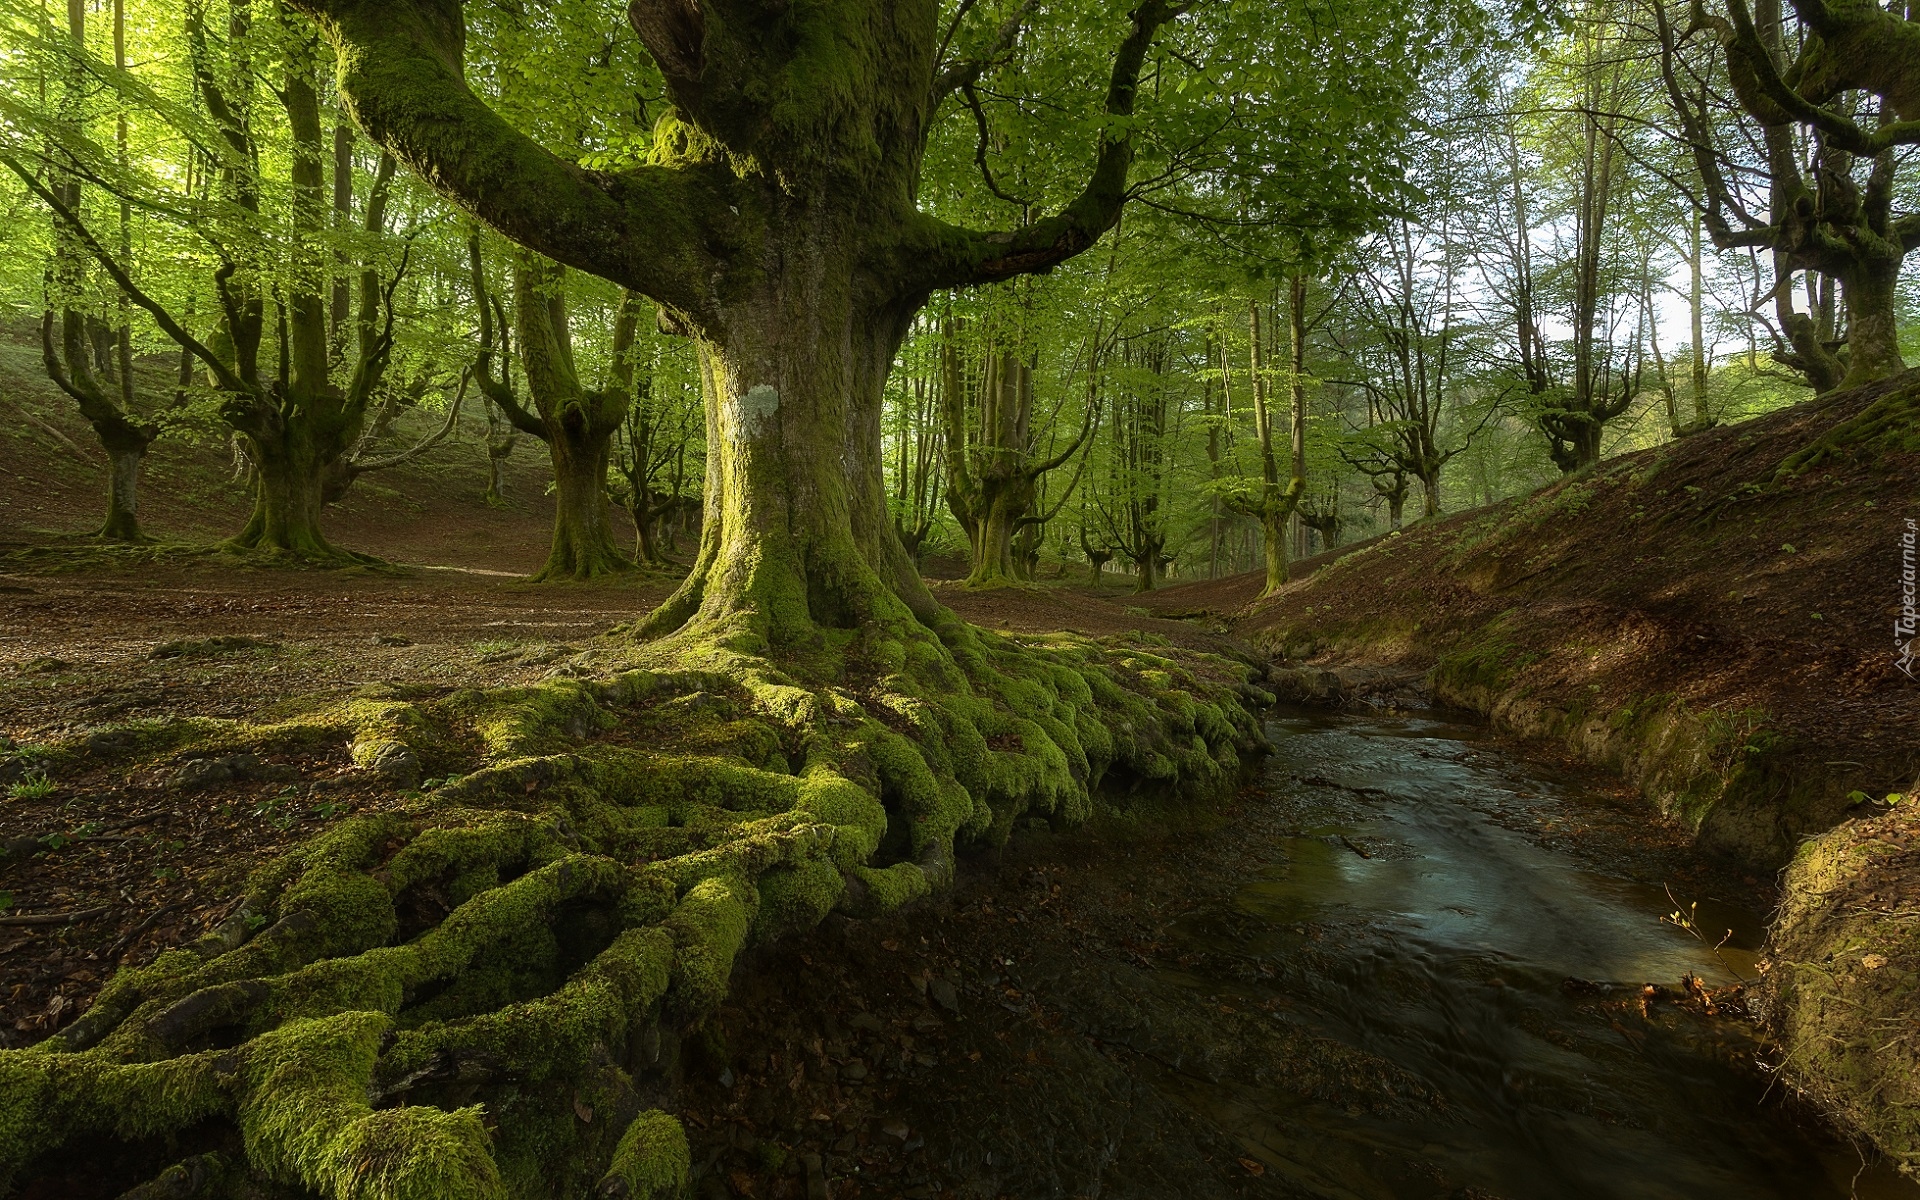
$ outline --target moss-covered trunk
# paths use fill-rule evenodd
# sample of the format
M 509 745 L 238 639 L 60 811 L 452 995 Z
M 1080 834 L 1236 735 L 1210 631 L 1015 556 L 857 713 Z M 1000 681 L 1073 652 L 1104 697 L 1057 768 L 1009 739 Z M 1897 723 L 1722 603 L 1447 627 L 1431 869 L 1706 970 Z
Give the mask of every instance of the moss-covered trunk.
M 1837 386 L 1842 389 L 1858 386 L 1902 372 L 1906 368 L 1900 351 L 1895 290 L 1899 275 L 1900 257 L 1892 252 L 1876 256 L 1863 254 L 1859 263 L 1844 276 L 1844 292 L 1848 313 L 1846 374 Z
M 1264 558 L 1266 573 L 1265 594 L 1271 594 L 1288 582 L 1290 569 L 1286 532 L 1286 523 L 1291 511 L 1291 506 L 1269 505 L 1261 514 L 1262 519 Z
M 254 505 L 248 524 L 228 545 L 237 549 L 287 555 L 307 560 L 330 561 L 343 555 L 327 541 L 321 530 L 325 477 L 328 466 L 339 457 L 338 448 L 316 443 L 302 421 L 301 426 L 284 428 L 275 435 L 246 434 L 246 445 L 254 466 Z
M 1025 577 L 1026 573 L 1014 555 L 1013 540 L 1016 528 L 1031 506 L 1033 481 L 1022 474 L 1009 479 L 988 479 L 983 490 L 984 504 L 976 527 L 973 548 L 973 565 L 967 581 L 972 586 L 992 586 L 1014 582 Z
M 632 565 L 618 550 L 607 516 L 609 505 L 605 482 L 610 452 L 610 430 L 564 429 L 548 442 L 555 478 L 555 519 L 548 561 L 535 580 L 568 579 L 589 579 L 626 569 Z
M 708 461 L 702 543 L 692 573 L 644 627 L 647 633 L 667 633 L 688 623 L 750 634 L 761 649 L 812 642 L 816 628 L 853 629 L 870 621 L 893 626 L 913 613 L 931 618 L 937 608 L 895 531 L 885 505 L 880 424 L 882 387 L 913 310 L 875 295 L 859 270 L 850 215 L 823 216 L 812 206 L 792 202 L 793 235 L 770 239 L 753 292 L 727 310 L 717 329 L 696 330 L 708 402 Z
M 106 518 L 97 535 L 103 539 L 127 542 L 138 542 L 146 539 L 138 520 L 138 482 L 147 449 L 146 440 L 141 440 L 123 445 L 108 445 L 109 463 Z

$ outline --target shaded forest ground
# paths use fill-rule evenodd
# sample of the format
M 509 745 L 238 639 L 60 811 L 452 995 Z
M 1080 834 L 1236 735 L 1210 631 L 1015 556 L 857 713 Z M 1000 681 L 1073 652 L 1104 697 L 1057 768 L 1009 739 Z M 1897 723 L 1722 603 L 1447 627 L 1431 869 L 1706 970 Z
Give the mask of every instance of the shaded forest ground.
M 1523 498 L 1425 523 L 1302 563 L 1293 585 L 1257 604 L 1254 576 L 1169 588 L 1137 602 L 1165 615 L 1209 614 L 1287 662 L 1278 682 L 1303 698 L 1343 698 L 1422 674 L 1439 699 L 1487 715 L 1503 731 L 1549 740 L 1586 759 L 1621 771 L 1667 813 L 1696 828 L 1702 846 L 1760 868 L 1784 864 L 1798 841 L 1858 811 L 1849 794 L 1901 792 L 1920 775 L 1920 686 L 1898 670 L 1893 625 L 1900 601 L 1901 531 L 1920 514 L 1920 447 L 1894 442 L 1853 449 L 1775 483 L 1776 468 L 1790 455 L 1887 393 L 1915 388 L 1919 372 L 1615 459 Z
M 939 597 L 971 621 L 997 630 L 1139 637 L 1216 650 L 1243 638 L 1287 658 L 1280 679 L 1339 698 L 1424 672 L 1443 699 L 1487 712 L 1499 726 L 1622 770 L 1664 806 L 1682 834 L 1731 797 L 1768 819 L 1730 823 L 1716 847 L 1752 862 L 1779 862 L 1781 842 L 1844 816 L 1848 790 L 1897 787 L 1919 767 L 1920 692 L 1894 671 L 1889 638 L 1899 523 L 1914 512 L 1912 451 L 1833 462 L 1776 490 L 1753 489 L 1788 452 L 1867 402 L 1857 395 L 1812 405 L 1607 463 L 1595 473 L 1494 508 L 1448 518 L 1302 563 L 1302 582 L 1256 606 L 1252 576 L 1129 596 L 1123 585 L 967 592 L 949 577 L 953 563 L 929 563 Z M 600 631 L 652 606 L 674 585 L 673 571 L 640 572 L 608 584 L 531 587 L 516 579 L 542 562 L 550 516 L 542 448 L 523 440 L 511 466 L 506 506 L 485 506 L 484 424 L 470 411 L 458 434 L 414 464 L 365 479 L 327 518 L 335 541 L 400 563 L 393 570 L 260 571 L 196 548 L 233 532 L 244 518 L 244 496 L 219 448 L 163 440 L 149 469 L 143 513 L 151 531 L 179 544 L 160 551 L 100 552 L 81 537 L 100 512 L 100 464 L 88 459 L 90 433 L 38 383 L 32 419 L 0 427 L 0 734 L 25 745 L 149 717 L 268 715 L 293 697 L 434 697 L 461 687 L 531 682 L 560 669 Z M 251 869 L 346 814 L 378 811 L 400 797 L 353 769 L 343 748 L 292 759 L 63 776 L 48 794 L 5 800 L 0 859 L 12 914 L 84 914 L 69 925 L 0 924 L 0 1045 L 23 1045 L 73 1020 L 116 966 L 141 963 L 213 925 Z M 776 1162 L 737 1117 L 731 1087 L 700 1102 L 715 1123 L 694 1141 L 780 1193 L 805 1194 L 806 1166 Z M 884 1030 L 856 1027 L 845 1042 L 887 1041 L 907 1072 L 950 1019 L 925 974 L 900 978 Z M 821 1127 L 840 1155 L 907 1163 L 914 1142 L 874 1113 Z M 1059 869 L 1039 860 L 975 884 L 958 911 L 994 918 L 990 896 Z M 0 347 L 0 408 L 20 407 L 34 363 L 19 345 Z M 857 965 L 873 948 L 827 929 L 812 951 Z M 801 944 L 762 964 L 762 984 L 812 967 Z M 1049 890 L 1007 903 L 1043 918 Z M 433 419 L 410 413 L 404 429 L 418 435 Z
M 0 524 L 0 735 L 26 747 L 142 720 L 189 717 L 270 718 L 284 704 L 359 697 L 429 699 L 463 688 L 531 683 L 554 672 L 604 630 L 652 607 L 675 585 L 676 573 L 657 570 L 595 585 L 527 585 L 504 567 L 534 568 L 543 558 L 547 528 L 535 506 L 503 512 L 482 505 L 476 486 L 438 498 L 410 521 L 380 522 L 369 512 L 358 538 L 351 518 L 332 524 L 342 544 L 408 558 L 412 567 L 324 571 L 257 569 L 199 549 L 102 551 L 81 537 Z M 86 913 L 60 928 L 0 925 L 0 1047 L 34 1041 L 78 1016 L 115 966 L 140 964 L 214 924 L 252 870 L 349 813 L 381 812 L 407 797 L 354 767 L 344 745 L 299 754 L 127 773 L 107 766 L 63 774 L 47 793 L 0 800 L 0 883 L 14 915 Z M 1121 601 L 1066 590 L 969 593 L 950 581 L 934 583 L 943 600 L 979 625 L 1010 632 L 1073 630 L 1097 637 L 1128 634 L 1218 650 L 1224 640 L 1190 622 L 1151 618 Z M 97 499 L 86 489 L 36 491 L 47 527 L 85 529 Z M 435 465 L 396 472 L 386 482 L 396 489 L 431 489 Z M 220 534 L 217 511 L 205 515 L 203 538 Z M 196 526 L 184 519 L 168 532 L 191 533 Z

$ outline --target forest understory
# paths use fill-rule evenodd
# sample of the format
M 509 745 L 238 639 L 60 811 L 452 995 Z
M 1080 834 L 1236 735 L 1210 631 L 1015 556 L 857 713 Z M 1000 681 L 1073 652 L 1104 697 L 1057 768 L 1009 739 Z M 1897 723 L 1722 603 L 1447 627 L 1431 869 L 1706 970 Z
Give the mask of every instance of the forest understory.
M 1899 898 L 1914 894 L 1917 845 L 1910 816 L 1831 791 L 1885 790 L 1913 769 L 1914 706 L 1867 635 L 1878 590 L 1857 564 L 1881 559 L 1903 516 L 1888 482 L 1912 457 L 1842 454 L 1776 487 L 1769 476 L 1783 453 L 1872 403 L 1872 392 L 1808 406 L 1620 461 L 1519 502 L 1438 522 L 1301 566 L 1300 581 L 1256 604 L 1257 576 L 1175 587 L 1144 596 L 1067 584 L 983 590 L 935 582 L 940 601 L 978 627 L 1039 644 L 1066 631 L 1109 649 L 1197 665 L 1226 687 L 1257 645 L 1275 656 L 1262 684 L 1299 700 L 1388 705 L 1437 701 L 1477 710 L 1540 756 L 1582 759 L 1619 771 L 1663 811 L 1656 836 L 1728 887 L 1765 898 L 1788 841 L 1714 841 L 1717 804 L 1782 840 L 1852 820 L 1813 844 L 1785 880 L 1788 918 L 1760 1004 L 1786 1042 L 1826 1039 L 1869 998 L 1880 1023 L 1912 1009 Z M 231 927 L 249 880 L 300 847 L 339 839 L 356 822 L 419 822 L 425 794 L 501 754 L 486 738 L 540 737 L 541 714 L 518 736 L 470 713 L 416 741 L 413 761 L 379 764 L 326 711 L 448 711 L 473 695 L 520 698 L 609 678 L 608 626 L 666 595 L 668 572 L 597 584 L 530 587 L 500 569 L 509 540 L 489 541 L 484 567 L 467 566 L 473 524 L 502 518 L 474 502 L 468 522 L 437 513 L 428 540 L 396 543 L 415 565 L 323 571 L 254 568 L 183 546 L 106 551 L 49 529 L 6 545 L 0 722 L 17 746 L 56 748 L 46 759 L 12 757 L 14 774 L 45 767 L 51 788 L 7 802 L 5 882 L 10 895 L 0 1036 L 19 1047 L 75 1026 L 113 975 Z M 635 1037 L 664 1059 L 644 1089 L 685 1116 L 689 1162 L 739 1195 L 804 1195 L 864 1168 L 871 1194 L 935 1195 L 938 1173 L 913 1166 L 927 1134 L 882 1112 L 843 1072 L 851 1059 L 903 1080 L 950 1052 L 961 987 L 1019 993 L 990 980 L 999 923 L 1049 922 L 1059 873 L 1115 833 L 1086 842 L 961 863 L 981 875 L 925 918 L 854 910 L 790 945 L 758 951 L 712 1022 L 664 1023 Z M 1914 1086 L 1909 1060 L 1805 1055 L 1791 1079 L 1847 1126 L 1904 1158 L 1911 1101 L 1861 1101 Z M 714 701 L 670 685 L 656 699 L 606 700 L 620 717 L 606 729 L 560 731 L 562 743 L 711 739 Z M 116 1195 L 138 1171 L 166 1166 L 149 1139 L 105 1170 L 22 1195 Z M 1149 807 L 1119 838 L 1232 827 L 1240 807 Z M 396 919 L 429 928 L 459 901 L 453 875 L 416 889 Z M 820 1011 L 774 1029 L 751 997 L 797 986 Z M 794 1073 L 810 1052 L 816 1064 L 786 1098 L 812 1112 L 757 1113 L 777 1092 L 747 1069 Z M 1659 529 L 1668 557 L 1607 555 L 1620 527 Z M 1811 996 L 1792 966 L 1838 954 L 1854 965 Z M 957 950 L 916 943 L 926 923 L 981 922 Z M 966 1033 L 959 1060 L 1027 1037 L 1012 1027 Z M 574 1084 L 574 1132 L 593 1135 L 596 1103 Z M 1844 920 L 1821 922 L 1834 877 L 1848 880 Z M 1578 507 L 1580 535 L 1536 515 Z M 807 1050 L 810 1021 L 846 1051 Z M 45 524 L 85 521 L 84 495 Z M 1836 874 L 1834 860 L 1865 853 L 1865 868 Z M 1352 621 L 1363 611 L 1400 613 L 1398 623 Z M 1824 636 L 1803 636 L 1817 602 Z M 663 724 L 659 704 L 687 708 Z
M 112 549 L 52 531 L 6 545 L 6 899 L 6 1043 L 62 1051 L 1 1059 L 0 1172 L 20 1195 L 196 1194 L 446 1196 L 521 1194 L 558 1168 L 563 1192 L 667 1196 L 686 1180 L 689 1152 L 672 1096 L 677 1057 L 661 1050 L 701 1031 L 742 951 L 839 911 L 865 918 L 898 908 L 951 883 L 955 852 L 1003 843 L 1017 824 L 1082 823 L 1101 805 L 1197 799 L 1229 787 L 1260 738 L 1247 708 L 1264 702 L 1252 662 L 1217 635 L 1092 598 L 1009 591 L 1000 603 L 936 583 L 952 610 L 934 629 L 869 628 L 776 660 L 718 639 L 641 644 L 607 630 L 660 602 L 673 571 L 629 571 L 611 583 L 533 588 L 494 565 L 464 566 L 473 531 L 441 511 L 421 527 L 442 531 L 442 544 L 401 543 L 415 564 L 295 571 L 173 542 Z M 60 493 L 26 483 L 40 513 Z

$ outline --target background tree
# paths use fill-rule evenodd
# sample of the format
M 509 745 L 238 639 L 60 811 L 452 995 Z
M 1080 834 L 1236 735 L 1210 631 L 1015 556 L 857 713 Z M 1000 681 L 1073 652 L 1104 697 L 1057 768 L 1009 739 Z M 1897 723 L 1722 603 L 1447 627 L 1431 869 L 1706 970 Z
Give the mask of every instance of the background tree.
M 546 443 L 552 463 L 556 501 L 554 530 L 546 565 L 532 577 L 536 581 L 591 579 L 633 565 L 616 547 L 607 520 L 609 500 L 607 481 L 614 437 L 629 420 L 635 386 L 634 346 L 639 324 L 639 301 L 630 291 L 621 297 L 615 318 L 604 387 L 584 387 L 576 361 L 564 270 L 529 252 L 515 251 L 511 262 L 514 332 L 532 406 L 522 406 L 509 377 L 496 375 L 493 366 L 495 322 L 501 312 L 490 292 L 479 235 L 469 238 L 471 282 L 482 347 L 474 368 L 483 392 L 517 429 Z
M 1662 78 L 1672 110 L 1695 161 L 1700 190 L 1696 202 L 1717 247 L 1752 247 L 1771 255 L 1774 277 L 1770 294 L 1783 343 L 1774 357 L 1796 369 L 1819 391 L 1860 384 L 1904 369 L 1897 328 L 1896 285 L 1904 257 L 1920 243 L 1920 213 L 1898 212 L 1897 147 L 1920 142 L 1920 30 L 1904 14 L 1870 3 L 1831 4 L 1820 0 L 1793 3 L 1797 23 L 1786 20 L 1778 0 L 1725 0 L 1724 5 L 1695 5 L 1679 28 L 1663 3 L 1654 6 Z M 1812 302 L 1808 313 L 1796 306 L 1795 279 L 1804 272 Z M 1715 42 L 1717 54 L 1700 53 L 1705 39 Z

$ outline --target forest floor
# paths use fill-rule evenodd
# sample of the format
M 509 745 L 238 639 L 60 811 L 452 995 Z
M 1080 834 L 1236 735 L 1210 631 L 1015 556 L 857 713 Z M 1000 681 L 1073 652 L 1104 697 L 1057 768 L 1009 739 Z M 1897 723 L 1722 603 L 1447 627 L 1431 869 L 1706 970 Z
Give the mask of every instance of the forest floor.
M 1501 646 L 1499 669 L 1475 675 L 1497 724 L 1516 691 L 1561 714 L 1603 714 L 1660 692 L 1700 711 L 1763 715 L 1783 770 L 1818 759 L 1841 785 L 1898 786 L 1920 766 L 1920 691 L 1894 672 L 1887 636 L 1900 521 L 1918 514 L 1910 486 L 1920 455 L 1883 464 L 1835 463 L 1769 495 L 1739 488 L 1840 412 L 1811 405 L 1610 463 L 1587 478 L 1301 563 L 1303 581 L 1259 605 L 1253 575 L 1139 595 L 1069 582 L 978 592 L 935 578 L 935 593 L 965 618 L 992 630 L 1150 635 L 1197 650 L 1255 646 L 1305 665 L 1443 668 L 1469 645 Z M 506 506 L 483 505 L 484 427 L 474 418 L 420 462 L 363 481 L 326 519 L 331 538 L 394 565 L 331 571 L 250 568 L 203 548 L 242 523 L 245 500 L 221 453 L 163 440 L 148 475 L 143 516 L 161 547 L 103 552 L 83 536 L 101 506 L 87 430 L 58 405 L 22 403 L 23 348 L 0 345 L 0 400 L 34 415 L 0 429 L 0 736 L 24 746 L 143 718 L 264 716 L 293 699 L 439 695 L 458 688 L 530 682 L 668 594 L 676 573 L 643 570 L 605 584 L 530 586 L 519 579 L 543 560 L 551 506 L 541 492 L 541 447 L 522 445 L 511 465 Z M 755 1066 L 689 1077 L 687 1114 L 697 1151 L 737 1195 L 806 1195 L 819 1167 L 760 1139 L 775 1127 L 753 1105 L 796 1104 L 813 1125 L 780 1143 L 879 1175 L 874 1194 L 933 1194 L 913 1166 L 925 1136 L 834 1081 L 852 1059 L 887 1061 L 902 1080 L 934 1063 L 956 1067 L 951 1086 L 925 1102 L 961 1113 L 1010 1072 L 1099 1048 L 1065 1036 L 993 963 L 1050 954 L 1061 937 L 1093 939 L 1108 956 L 1136 954 L 1129 930 L 1242 871 L 1247 839 L 1226 834 L 1128 865 L 1132 850 L 1094 834 L 1040 836 L 972 872 L 932 911 L 867 924 L 839 921 L 754 960 L 717 1027 L 733 1044 L 709 1052 Z M 344 815 L 397 803 L 333 750 L 128 776 L 101 768 L 0 803 L 0 1047 L 31 1043 L 83 1012 L 107 975 L 195 937 L 218 920 L 249 871 Z M 1222 1156 L 1221 1195 L 1256 1187 L 1258 1173 L 1195 1127 L 1195 1153 Z M 1534 750 L 1606 760 L 1560 727 L 1509 719 L 1515 733 L 1554 736 Z M 789 1021 L 755 1022 L 755 997 L 791 993 L 804 984 Z M 1687 841 L 1684 822 L 1647 822 L 1647 836 L 1673 848 Z M 1764 898 L 1769 884 L 1751 874 L 1736 885 Z M 1216 830 L 1248 815 L 1229 806 Z
M 132 721 L 182 717 L 269 718 L 283 704 L 379 695 L 423 700 L 461 688 L 526 684 L 542 678 L 608 628 L 647 611 L 674 587 L 675 571 L 648 571 L 594 585 L 527 585 L 497 563 L 537 563 L 545 529 L 526 525 L 517 544 L 491 540 L 474 556 L 471 521 L 497 518 L 476 502 L 464 521 L 444 520 L 439 543 L 417 528 L 388 543 L 337 536 L 354 547 L 409 555 L 412 565 L 372 570 L 258 569 L 203 551 L 105 553 L 72 535 L 0 533 L 0 735 L 25 747 Z M 207 929 L 253 869 L 348 812 L 375 812 L 404 798 L 353 773 L 344 745 L 196 774 L 183 765 L 131 776 L 105 767 L 65 775 L 45 794 L 0 800 L 0 940 L 0 1047 L 33 1040 L 76 1017 L 114 966 L 138 963 Z M 1146 616 L 1121 592 L 1110 598 L 1069 589 L 968 592 L 952 582 L 933 582 L 941 600 L 980 626 L 1015 632 L 1075 631 L 1095 637 L 1146 631 L 1197 649 L 1223 649 L 1223 638 L 1194 623 Z M 58 913 L 89 914 L 64 929 L 7 922 Z M 63 516 L 77 526 L 89 513 L 78 506 Z

